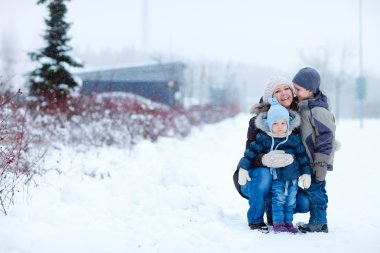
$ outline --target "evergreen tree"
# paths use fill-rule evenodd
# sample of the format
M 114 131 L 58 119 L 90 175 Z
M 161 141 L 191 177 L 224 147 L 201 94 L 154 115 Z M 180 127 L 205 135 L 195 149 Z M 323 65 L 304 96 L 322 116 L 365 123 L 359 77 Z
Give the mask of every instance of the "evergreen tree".
M 67 53 L 73 49 L 67 45 L 70 39 L 67 34 L 70 24 L 64 21 L 67 10 L 65 2 L 70 0 L 38 0 L 37 4 L 44 4 L 48 2 L 47 6 L 49 13 L 49 17 L 45 19 L 45 21 L 47 28 L 43 37 L 47 45 L 37 52 L 29 53 L 29 55 L 32 60 L 40 63 L 39 67 L 30 73 L 30 94 L 44 100 L 49 99 L 48 103 L 53 101 L 50 100 L 53 98 L 55 103 L 60 102 L 60 100 L 65 99 L 69 93 L 69 90 L 78 86 L 78 84 L 68 70 L 67 67 L 82 67 L 82 65 L 69 56 Z

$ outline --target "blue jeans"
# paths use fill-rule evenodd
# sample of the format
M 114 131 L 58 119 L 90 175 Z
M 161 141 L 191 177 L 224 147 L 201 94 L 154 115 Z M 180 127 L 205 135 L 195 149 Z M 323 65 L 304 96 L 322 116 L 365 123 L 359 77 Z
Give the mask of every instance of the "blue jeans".
M 243 194 L 249 198 L 249 208 L 247 213 L 248 223 L 251 224 L 256 224 L 264 222 L 263 217 L 265 209 L 267 208 L 267 213 L 271 213 L 270 206 L 265 203 L 268 199 L 268 194 L 270 190 L 272 182 L 272 176 L 268 168 L 260 167 L 249 170 L 249 174 L 251 178 L 251 181 L 248 181 L 245 185 L 241 186 L 241 190 Z
M 304 190 L 305 193 L 309 201 L 310 205 L 310 216 L 309 223 L 312 224 L 327 224 L 327 211 L 328 197 L 326 191 L 326 181 L 318 182 L 313 178 L 311 184 L 310 188 Z
M 297 182 L 292 182 L 291 180 L 283 181 L 275 180 L 272 182 L 272 186 L 271 190 L 273 195 L 272 200 L 273 224 L 277 224 L 282 222 L 289 223 L 293 222 L 293 214 L 296 207 L 296 202 L 297 198 L 296 198 L 298 186 Z
M 272 192 L 271 194 L 270 189 L 272 182 L 272 176 L 268 168 L 263 168 L 259 167 L 250 170 L 249 173 L 252 180 L 242 187 L 241 188 L 242 193 L 250 199 L 249 203 L 250 207 L 247 214 L 249 224 L 257 224 L 263 222 L 264 211 L 266 210 L 267 216 L 272 216 Z M 306 213 L 310 211 L 310 206 L 309 193 L 305 190 L 301 188 L 298 189 L 296 207 L 294 211 L 296 213 Z
M 306 213 L 310 211 L 310 203 L 309 198 L 307 193 L 304 189 L 300 188 L 299 187 L 297 194 L 297 198 L 296 207 L 294 211 L 296 213 Z
M 298 189 L 296 197 L 296 207 L 294 211 L 294 213 L 308 213 L 310 210 L 310 203 L 308 195 L 302 188 L 298 188 Z M 266 201 L 265 200 L 266 210 L 267 216 L 272 216 L 272 196 L 273 196 L 272 192 L 269 192 Z

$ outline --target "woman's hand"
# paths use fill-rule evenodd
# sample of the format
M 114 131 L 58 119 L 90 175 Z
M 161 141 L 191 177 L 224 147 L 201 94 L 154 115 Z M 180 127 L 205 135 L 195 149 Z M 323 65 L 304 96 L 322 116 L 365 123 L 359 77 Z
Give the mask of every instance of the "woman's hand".
M 286 154 L 285 151 L 281 150 L 274 150 L 269 152 L 262 157 L 262 164 L 270 168 L 281 168 L 291 164 L 292 162 L 293 164 L 293 156 L 289 154 Z
M 238 177 L 238 181 L 239 185 L 244 185 L 248 182 L 246 181 L 251 181 L 251 179 L 249 175 L 248 171 L 242 168 L 239 168 Z

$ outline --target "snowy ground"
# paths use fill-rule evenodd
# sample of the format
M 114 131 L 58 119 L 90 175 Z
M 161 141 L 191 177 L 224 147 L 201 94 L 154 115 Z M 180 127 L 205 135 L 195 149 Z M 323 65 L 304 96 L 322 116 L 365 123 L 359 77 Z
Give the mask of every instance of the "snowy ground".
M 336 154 L 335 171 L 328 174 L 327 188 L 330 202 L 328 212 L 330 234 L 263 234 L 249 230 L 246 221 L 247 202 L 236 193 L 232 181 L 232 176 L 235 166 L 242 155 L 249 115 L 242 114 L 218 124 L 205 126 L 184 140 L 172 139 L 161 139 L 156 143 L 142 142 L 131 151 L 111 148 L 95 149 L 73 149 L 58 146 L 48 155 L 46 164 L 63 172 L 50 171 L 44 178 L 36 178 L 39 186 L 28 189 L 28 194 L 19 192 L 14 206 L 10 207 L 8 216 L 0 215 L 0 252 L 14 253 L 105 252 L 290 252 L 380 252 L 380 211 L 379 183 L 380 169 L 376 159 L 379 155 L 377 147 L 380 140 L 380 121 L 365 121 L 365 129 L 359 129 L 359 121 L 341 121 L 338 127 L 337 137 L 342 143 L 342 149 Z M 309 216 L 296 214 L 294 222 L 306 222 Z

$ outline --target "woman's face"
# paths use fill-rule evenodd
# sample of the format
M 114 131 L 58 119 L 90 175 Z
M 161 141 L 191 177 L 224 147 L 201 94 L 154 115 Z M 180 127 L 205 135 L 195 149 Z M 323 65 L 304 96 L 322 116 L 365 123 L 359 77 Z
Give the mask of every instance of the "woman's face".
M 275 89 L 273 93 L 273 97 L 276 98 L 281 105 L 289 109 L 291 104 L 293 100 L 293 94 L 291 88 L 286 84 L 279 84 Z

